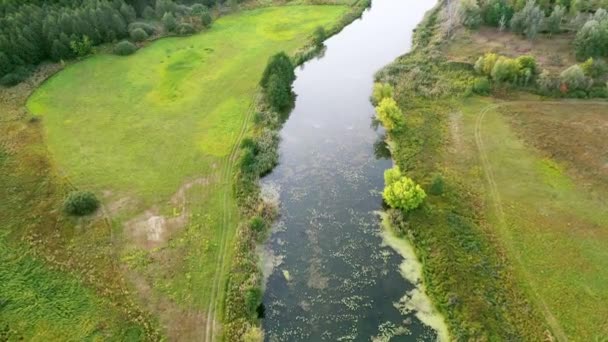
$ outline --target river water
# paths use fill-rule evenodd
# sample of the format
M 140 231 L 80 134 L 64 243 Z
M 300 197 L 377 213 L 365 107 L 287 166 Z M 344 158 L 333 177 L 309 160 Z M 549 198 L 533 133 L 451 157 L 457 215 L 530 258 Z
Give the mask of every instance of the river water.
M 280 217 L 264 249 L 264 260 L 268 267 L 264 298 L 265 316 L 263 323 L 267 341 L 369 341 L 374 339 L 397 341 L 432 341 L 437 339 L 437 332 L 418 319 L 415 311 L 399 310 L 398 302 L 415 287 L 402 276 L 399 268 L 404 258 L 384 243 L 378 217 L 373 213 L 382 207 L 383 172 L 393 164 L 386 154 L 381 131 L 372 126 L 374 110 L 369 101 L 375 72 L 411 48 L 412 31 L 435 2 L 431 0 L 374 0 L 372 6 L 361 18 L 327 41 L 325 54 L 298 69 L 294 88 L 297 98 L 295 108 L 281 131 L 280 165 L 261 182 L 265 191 L 278 193 L 281 202 Z

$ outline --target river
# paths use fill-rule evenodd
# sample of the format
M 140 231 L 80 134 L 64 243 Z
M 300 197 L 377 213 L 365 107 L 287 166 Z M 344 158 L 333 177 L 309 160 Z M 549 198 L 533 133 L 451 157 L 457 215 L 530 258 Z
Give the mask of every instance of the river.
M 371 8 L 341 32 L 327 40 L 325 54 L 298 67 L 294 90 L 297 95 L 295 107 L 281 132 L 280 165 L 261 182 L 265 191 L 278 194 L 281 202 L 280 217 L 267 243 L 263 248 L 267 272 L 264 298 L 265 316 L 263 323 L 267 341 L 369 341 L 373 339 L 397 341 L 435 341 L 439 334 L 415 312 L 407 309 L 408 297 L 397 303 L 416 287 L 399 272 L 405 257 L 391 249 L 383 239 L 376 211 L 382 208 L 383 171 L 392 165 L 383 142 L 383 132 L 372 125 L 374 110 L 369 101 L 375 72 L 411 49 L 412 31 L 435 2 L 430 0 L 374 0 Z

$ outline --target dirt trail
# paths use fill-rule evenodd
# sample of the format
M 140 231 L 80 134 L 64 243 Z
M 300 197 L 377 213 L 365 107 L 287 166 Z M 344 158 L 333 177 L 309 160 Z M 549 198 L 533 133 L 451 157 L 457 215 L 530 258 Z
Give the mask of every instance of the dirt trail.
M 222 196 L 222 225 L 221 230 L 222 234 L 220 242 L 220 251 L 216 263 L 216 269 L 214 273 L 213 285 L 209 302 L 207 309 L 207 315 L 205 331 L 205 342 L 213 341 L 218 335 L 219 326 L 215 317 L 217 313 L 217 304 L 224 272 L 228 248 L 227 243 L 227 237 L 230 223 L 232 217 L 232 213 L 228 206 L 230 196 L 232 195 L 230 191 L 225 191 Z M 229 156 L 225 158 L 221 169 L 222 177 L 220 181 L 223 184 L 229 184 L 233 173 L 233 167 L 236 162 L 240 143 L 246 133 L 248 125 L 251 120 L 258 99 L 257 95 L 242 123 L 240 132 L 233 142 L 233 146 Z
M 483 121 L 487 113 L 502 106 L 510 105 L 508 103 L 490 105 L 482 109 L 477 117 L 475 127 L 475 139 L 486 180 L 490 188 L 490 196 L 501 230 L 508 235 L 508 244 L 512 239 L 511 233 L 507 225 L 501 197 L 495 179 L 491 164 L 487 155 L 482 135 L 483 125 Z M 532 280 L 528 272 L 524 267 L 519 253 L 515 252 L 514 255 L 518 264 L 522 266 L 521 269 L 527 283 L 529 284 L 537 303 L 538 303 L 546 319 L 558 341 L 569 341 L 559 322 L 552 313 L 546 303 L 538 293 L 536 289 L 537 285 Z

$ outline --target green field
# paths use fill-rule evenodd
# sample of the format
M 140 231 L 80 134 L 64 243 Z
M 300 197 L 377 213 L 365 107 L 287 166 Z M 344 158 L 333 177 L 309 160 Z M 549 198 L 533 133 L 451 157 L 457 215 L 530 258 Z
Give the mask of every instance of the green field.
M 145 199 L 148 204 L 172 194 L 186 179 L 210 173 L 213 165 L 229 154 L 244 117 L 252 103 L 262 71 L 269 56 L 280 51 L 292 52 L 302 45 L 317 26 L 331 24 L 345 12 L 346 6 L 289 6 L 249 11 L 220 18 L 210 30 L 191 37 L 162 39 L 128 57 L 98 55 L 71 66 L 46 82 L 28 101 L 28 108 L 44 121 L 49 149 L 61 171 L 77 185 L 98 191 L 115 190 Z
M 608 306 L 608 255 L 606 247 L 608 240 L 608 209 L 605 195 L 594 196 L 570 175 L 583 165 L 570 165 L 571 171 L 561 162 L 525 143 L 510 126 L 503 113 L 525 110 L 528 116 L 545 114 L 547 121 L 573 121 L 578 116 L 600 116 L 607 106 L 560 103 L 549 105 L 538 102 L 516 102 L 496 103 L 480 100 L 472 100 L 465 103 L 462 109 L 463 138 L 475 143 L 478 160 L 470 160 L 458 170 L 467 175 L 479 169 L 485 177 L 483 184 L 470 184 L 483 186 L 486 194 L 486 215 L 516 268 L 516 274 L 547 320 L 555 336 L 563 340 L 565 336 L 574 341 L 600 340 L 608 336 Z M 577 132 L 564 128 L 556 139 L 572 146 Z M 526 133 L 537 137 L 551 134 L 548 123 Z M 592 124 L 584 119 L 573 127 Z M 595 147 L 590 144 L 582 150 L 590 152 Z M 601 168 L 597 168 L 597 176 L 601 180 Z M 523 116 L 519 119 L 524 121 L 533 119 Z M 601 159 L 600 154 L 588 157 Z M 603 123 L 608 122 L 608 117 L 604 117 Z M 581 131 L 592 129 L 583 127 Z
M 259 80 L 269 56 L 281 51 L 292 53 L 305 44 L 317 26 L 333 27 L 349 8 L 335 5 L 331 6 L 295 6 L 271 7 L 232 14 L 218 19 L 209 30 L 190 37 L 165 38 L 152 43 L 131 56 L 96 55 L 68 67 L 42 84 L 27 101 L 27 108 L 38 118 L 50 156 L 53 171 L 80 189 L 91 189 L 103 199 L 103 214 L 92 219 L 99 223 L 104 216 L 109 218 L 112 226 L 110 239 L 129 269 L 126 276 L 137 291 L 143 307 L 156 313 L 165 334 L 172 340 L 211 340 L 217 333 L 218 323 L 221 319 L 226 271 L 232 254 L 232 243 L 239 220 L 238 210 L 233 195 L 233 164 L 237 161 L 238 143 L 248 131 Z M 150 239 L 150 232 L 160 233 L 160 239 Z

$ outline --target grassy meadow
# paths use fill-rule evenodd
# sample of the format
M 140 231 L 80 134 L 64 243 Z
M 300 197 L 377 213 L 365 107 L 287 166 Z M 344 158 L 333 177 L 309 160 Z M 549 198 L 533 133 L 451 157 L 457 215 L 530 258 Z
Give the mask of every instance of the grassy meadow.
M 0 107 L 8 120 L 0 122 L 0 192 L 0 215 L 3 233 L 0 242 L 2 262 L 9 267 L 0 272 L 2 295 L 0 303 L 0 336 L 33 340 L 141 339 L 158 339 L 159 333 L 173 340 L 193 340 L 214 339 L 221 318 L 227 267 L 233 250 L 230 246 L 240 218 L 233 194 L 233 164 L 237 159 L 238 143 L 247 132 L 260 77 L 269 57 L 281 50 L 291 54 L 307 43 L 316 26 L 333 27 L 347 10 L 346 6 L 295 6 L 259 8 L 225 16 L 215 21 L 212 28 L 194 36 L 159 39 L 128 57 L 100 54 L 70 65 L 37 87 L 39 79 L 3 92 Z M 103 210 L 91 217 L 79 219 L 65 218 L 60 208 L 63 197 L 72 188 L 94 191 L 103 201 Z M 33 91 L 27 102 L 28 113 L 24 112 L 25 96 Z M 54 298 L 47 301 L 31 300 L 43 297 Z M 153 312 L 153 318 L 138 308 Z
M 248 11 L 220 18 L 210 30 L 191 37 L 162 39 L 128 57 L 98 55 L 71 66 L 47 81 L 28 101 L 28 109 L 43 120 L 49 148 L 61 172 L 78 186 L 85 186 L 98 192 L 109 190 L 133 195 L 151 204 L 172 194 L 186 179 L 207 174 L 229 154 L 244 117 L 252 103 L 259 79 L 269 56 L 280 51 L 292 52 L 302 45 L 317 26 L 331 24 L 345 12 L 346 6 L 287 6 Z
M 556 72 L 575 62 L 572 46 L 573 35 L 540 36 L 531 42 L 511 33 L 488 27 L 472 30 L 459 28 L 446 37 L 445 7 L 437 6 L 418 27 L 414 40 L 416 49 L 378 74 L 379 80 L 394 85 L 396 98 L 405 115 L 406 129 L 390 136 L 392 157 L 405 173 L 424 186 L 429 195 L 423 208 L 393 220 L 401 227 L 401 233 L 413 243 L 422 262 L 427 292 L 444 315 L 454 340 L 581 341 L 604 341 L 608 336 L 608 270 L 606 247 L 608 243 L 608 180 L 606 136 L 608 102 L 601 100 L 568 100 L 545 98 L 520 91 L 506 84 L 495 84 L 489 95 L 484 97 L 474 95 L 471 86 L 476 75 L 472 64 L 487 50 L 514 57 L 524 54 L 535 56 L 540 68 Z
M 486 214 L 514 264 L 519 278 L 547 319 L 556 337 L 580 341 L 600 340 L 608 335 L 608 308 L 605 304 L 608 300 L 608 256 L 606 246 L 608 242 L 608 199 L 605 193 L 594 195 L 571 176 L 580 165 L 567 165 L 554 159 L 552 155 L 527 144 L 509 124 L 502 113 L 518 112 L 524 107 L 530 117 L 544 114 L 554 121 L 571 120 L 576 116 L 602 116 L 608 105 L 564 104 L 523 103 L 509 102 L 497 104 L 474 100 L 466 102 L 462 108 L 462 122 L 465 139 L 472 143 L 475 134 L 478 158 L 459 171 L 467 174 L 481 169 L 485 175 Z M 533 136 L 541 136 L 546 133 L 552 134 L 555 140 L 571 146 L 577 146 L 575 131 L 566 129 L 558 132 L 545 132 L 549 125 L 537 125 L 536 130 L 524 133 Z M 588 151 L 605 151 L 605 142 L 595 146 L 578 147 Z M 606 181 L 600 170 L 596 169 L 599 182 Z M 573 151 L 567 159 L 575 159 L 580 151 Z M 601 123 L 608 124 L 608 117 L 604 113 Z M 572 114 L 562 115 L 565 106 Z M 584 130 L 593 130 L 594 126 L 587 126 Z M 601 155 L 589 156 L 601 160 Z

